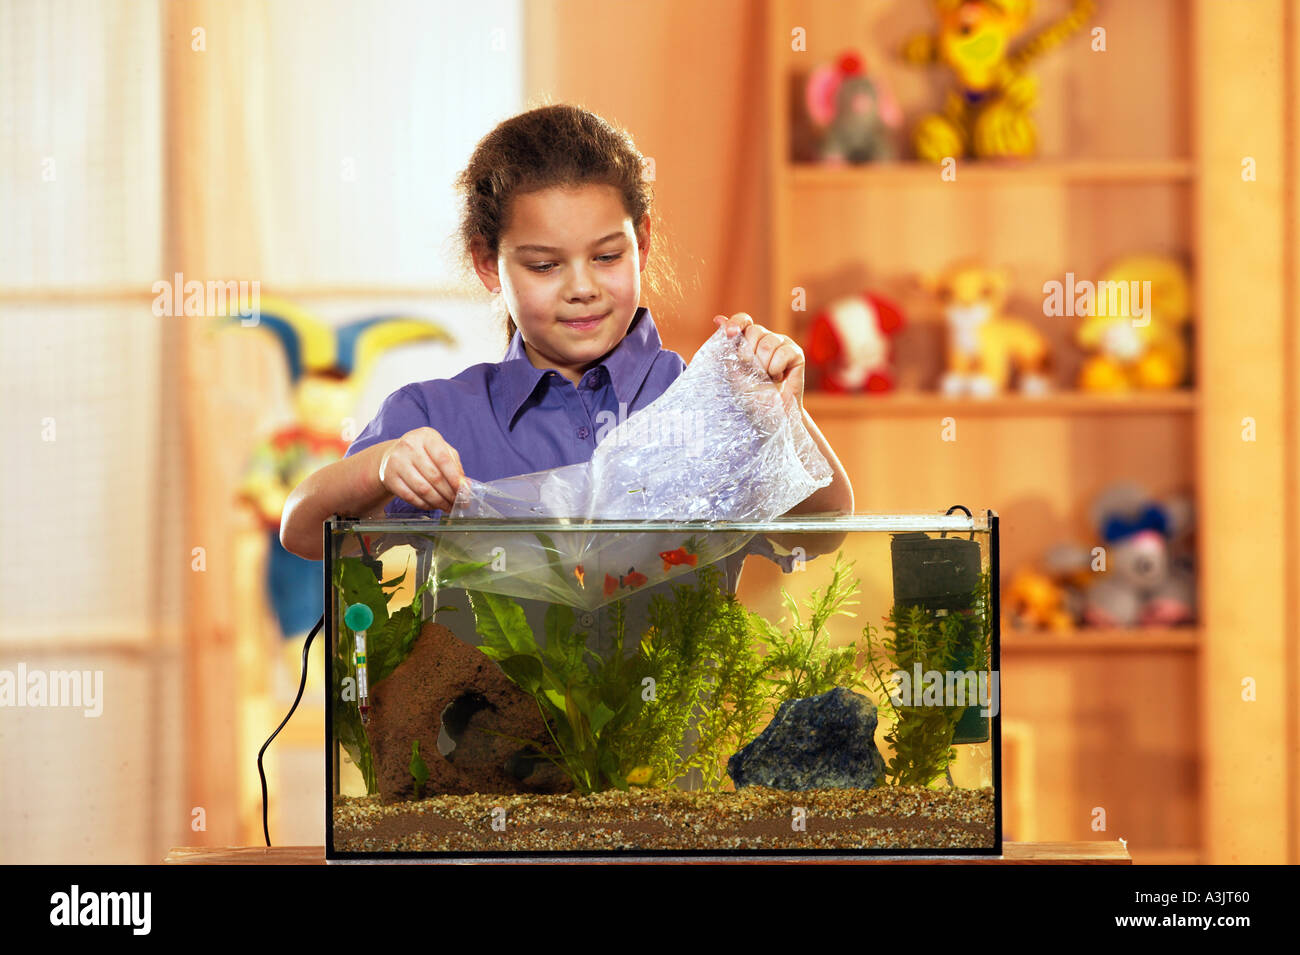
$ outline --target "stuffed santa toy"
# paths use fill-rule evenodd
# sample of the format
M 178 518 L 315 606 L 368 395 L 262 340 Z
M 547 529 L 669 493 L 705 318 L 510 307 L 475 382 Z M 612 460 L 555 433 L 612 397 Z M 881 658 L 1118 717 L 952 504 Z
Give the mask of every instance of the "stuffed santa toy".
M 831 393 L 888 392 L 894 388 L 890 340 L 904 325 L 903 313 L 893 302 L 871 293 L 861 293 L 838 300 L 813 318 L 805 355 L 808 366 L 820 371 L 820 388 Z

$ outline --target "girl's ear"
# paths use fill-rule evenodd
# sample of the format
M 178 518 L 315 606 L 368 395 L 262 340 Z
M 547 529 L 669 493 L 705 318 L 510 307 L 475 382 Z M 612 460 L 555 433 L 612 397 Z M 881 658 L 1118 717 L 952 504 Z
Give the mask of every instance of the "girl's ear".
M 490 292 L 501 288 L 497 259 L 492 255 L 481 237 L 475 237 L 471 242 L 470 252 L 475 270 L 480 279 Z
M 643 215 L 637 229 L 637 238 L 639 255 L 641 260 L 640 265 L 641 269 L 645 268 L 651 244 L 652 237 L 651 220 L 648 213 Z

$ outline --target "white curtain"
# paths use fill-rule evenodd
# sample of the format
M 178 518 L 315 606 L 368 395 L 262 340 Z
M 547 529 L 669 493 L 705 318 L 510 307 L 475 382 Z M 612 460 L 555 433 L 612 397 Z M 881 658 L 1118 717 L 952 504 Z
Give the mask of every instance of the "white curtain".
M 363 397 L 357 418 L 369 418 L 386 392 L 414 379 L 449 375 L 476 361 L 499 359 L 502 335 L 484 306 L 455 290 L 453 179 L 479 137 L 522 105 L 522 10 L 519 0 L 462 4 L 396 0 L 374 5 L 335 0 L 269 0 L 191 25 L 198 55 L 244 89 L 237 111 L 212 109 L 203 164 L 248 164 L 253 193 L 235 203 L 258 214 L 228 219 L 221 211 L 232 199 L 216 190 L 167 195 L 167 156 L 198 164 L 200 158 L 168 142 L 165 24 L 185 19 L 162 0 L 0 0 L 0 436 L 8 453 L 0 483 L 0 672 L 89 670 L 103 675 L 103 715 L 50 707 L 0 708 L 0 862 L 157 862 L 169 846 L 194 843 L 184 770 L 191 746 L 181 653 L 194 623 L 183 618 L 182 593 L 196 585 L 186 508 L 229 508 L 229 501 L 186 501 L 186 444 L 179 397 L 187 386 L 176 366 L 180 327 L 150 311 L 151 285 L 170 276 L 166 239 L 177 208 L 199 204 L 209 246 L 255 249 L 256 274 L 217 276 L 332 293 L 302 301 L 333 322 L 404 309 L 444 321 L 462 342 L 456 351 L 429 345 L 384 358 Z M 428 297 L 342 299 L 342 286 L 431 288 Z M 225 54 L 250 42 L 263 53 L 252 62 Z M 206 806 L 213 818 L 233 807 Z M 262 380 L 253 393 L 277 387 Z
M 0 641 L 0 670 L 11 674 L 87 672 L 102 682 L 101 714 L 87 716 L 85 708 L 17 706 L 0 710 L 0 862 L 144 862 L 165 842 L 185 841 L 180 795 L 179 590 L 184 567 L 159 557 L 179 550 L 180 477 L 175 422 L 161 399 L 167 386 L 166 333 L 143 302 L 110 290 L 147 288 L 161 270 L 163 190 L 159 10 L 156 4 L 4 0 L 0 8 L 0 298 L 0 437 L 9 454 L 0 472 Z M 99 288 L 105 296 L 74 294 Z

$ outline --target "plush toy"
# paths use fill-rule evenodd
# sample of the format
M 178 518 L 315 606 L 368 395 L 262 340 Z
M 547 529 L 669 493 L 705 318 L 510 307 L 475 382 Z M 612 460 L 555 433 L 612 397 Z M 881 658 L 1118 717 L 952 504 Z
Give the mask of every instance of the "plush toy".
M 1034 568 L 1024 567 L 1015 573 L 1004 589 L 1003 605 L 1013 626 L 1026 629 L 1044 629 L 1059 633 L 1071 630 L 1075 622 L 1066 605 L 1066 590 L 1047 574 Z
M 1194 574 L 1191 541 L 1192 507 L 1189 497 L 1178 495 L 1156 501 L 1138 485 L 1120 482 L 1105 490 L 1095 501 L 1091 513 L 1104 547 L 1105 570 L 1094 574 L 1094 580 L 1084 595 L 1082 614 L 1084 624 L 1100 627 L 1131 626 L 1168 626 L 1191 623 L 1195 614 Z
M 826 128 L 819 148 L 822 160 L 834 163 L 858 163 L 894 159 L 897 154 L 895 141 L 902 122 L 902 114 L 897 102 L 879 77 L 871 77 L 865 71 L 861 57 L 856 52 L 846 52 L 839 57 L 834 65 L 819 66 L 809 77 L 805 90 L 805 102 L 810 117 L 817 126 Z
M 890 338 L 902 328 L 905 320 L 902 312 L 893 302 L 872 293 L 865 292 L 837 300 L 812 319 L 805 355 L 806 364 L 816 373 L 817 388 L 829 392 L 889 392 L 895 387 L 891 364 Z
M 1003 314 L 1009 280 L 1005 271 L 985 268 L 975 263 L 959 263 L 935 278 L 921 278 L 921 285 L 942 303 L 948 326 L 947 371 L 941 381 L 941 392 L 953 396 L 987 397 L 1007 390 L 1014 374 L 1021 392 L 1032 395 L 1044 394 L 1051 389 L 1045 373 L 1049 357 L 1046 339 L 1028 322 Z
M 924 116 L 913 131 L 913 144 L 919 158 L 935 162 L 971 155 L 982 158 L 1032 156 L 1036 151 L 1036 131 L 1030 112 L 1038 99 L 1038 80 L 1026 71 L 1030 62 L 1059 45 L 1083 26 L 1096 10 L 1095 0 L 1074 0 L 1068 12 L 1012 51 L 1011 46 L 1024 30 L 1033 12 L 1033 0 L 932 0 L 939 20 L 938 31 L 910 37 L 902 51 L 903 60 L 913 65 L 944 64 L 954 72 L 958 88 L 949 92 L 943 113 Z
M 1092 354 L 1081 366 L 1078 386 L 1085 391 L 1102 392 L 1172 389 L 1184 383 L 1189 359 L 1182 332 L 1191 313 L 1191 293 L 1189 277 L 1180 262 L 1161 256 L 1131 256 L 1114 263 L 1097 284 L 1093 302 L 1074 309 L 1086 315 L 1076 332 L 1076 341 Z

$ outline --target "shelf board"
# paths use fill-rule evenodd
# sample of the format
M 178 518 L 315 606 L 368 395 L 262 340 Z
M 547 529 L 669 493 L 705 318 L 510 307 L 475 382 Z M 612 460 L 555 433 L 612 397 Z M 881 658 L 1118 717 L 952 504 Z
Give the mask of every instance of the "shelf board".
M 861 416 L 887 417 L 912 415 L 923 416 L 970 415 L 993 416 L 1076 415 L 1114 414 L 1137 415 L 1164 413 L 1192 413 L 1196 406 L 1196 393 L 1189 388 L 1163 392 L 1140 392 L 1128 394 L 1096 394 L 1071 391 L 1036 397 L 1012 394 L 981 399 L 949 397 L 931 392 L 894 392 L 883 394 L 836 394 L 806 391 L 803 405 L 814 417 Z
M 1073 631 L 1059 634 L 1003 628 L 1002 651 L 1063 653 L 1103 651 L 1154 652 L 1197 652 L 1201 642 L 1201 630 L 1195 626 L 1166 628 L 1080 628 Z
M 964 182 L 988 185 L 1013 185 L 1030 182 L 1087 184 L 1190 183 L 1195 178 L 1195 165 L 1192 159 L 1166 159 L 1162 160 L 1060 160 L 994 161 L 961 160 L 957 163 L 955 180 L 941 179 L 941 166 L 924 162 L 908 161 L 837 166 L 811 162 L 786 163 L 786 174 L 791 185 L 814 187 L 847 187 L 923 185 L 959 185 Z

